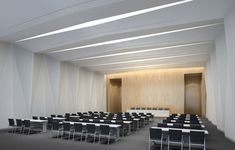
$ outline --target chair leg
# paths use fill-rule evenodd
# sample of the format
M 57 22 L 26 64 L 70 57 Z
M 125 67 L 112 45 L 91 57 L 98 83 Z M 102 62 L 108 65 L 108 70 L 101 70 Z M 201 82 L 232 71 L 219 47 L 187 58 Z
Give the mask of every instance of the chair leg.
M 168 150 L 169 150 L 169 144 L 170 146 L 169 141 L 169 137 L 168 140 Z
M 73 137 L 73 141 L 75 141 L 75 132 L 74 130 Z
M 100 140 L 101 136 L 99 134 L 99 143 L 100 145 Z
M 94 142 L 92 143 L 95 143 L 95 133 L 94 136 Z
M 149 139 L 149 143 L 148 150 L 152 149 L 151 148 L 151 141 Z
M 29 128 L 28 135 L 30 134 L 31 128 Z
M 80 137 L 80 141 L 84 140 L 83 139 L 83 134 L 81 132 Z

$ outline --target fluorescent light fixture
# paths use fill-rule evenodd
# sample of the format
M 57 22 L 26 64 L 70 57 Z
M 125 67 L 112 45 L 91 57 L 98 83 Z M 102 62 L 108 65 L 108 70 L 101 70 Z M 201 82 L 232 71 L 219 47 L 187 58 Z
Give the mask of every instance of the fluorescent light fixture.
M 197 26 L 186 28 L 173 30 L 162 32 L 155 33 L 151 34 L 143 35 L 132 37 L 120 39 L 108 41 L 97 43 L 81 46 L 65 49 L 59 50 L 48 52 L 49 53 L 56 53 L 70 51 L 86 48 L 88 48 L 100 46 L 119 43 L 130 41 L 141 39 L 153 37 L 163 35 L 174 33 L 186 31 L 197 29 L 209 27 L 214 26 L 216 26 L 224 23 L 220 22 L 218 23 L 209 24 Z
M 189 2 L 194 1 L 192 0 L 181 0 L 183 1 L 175 2 L 163 5 L 150 8 L 145 9 L 132 12 L 119 15 L 114 16 L 101 19 L 91 21 L 76 25 L 68 27 L 61 29 L 46 33 L 31 37 L 23 39 L 16 41 L 17 42 L 21 42 L 25 41 L 39 38 L 48 36 L 62 33 L 72 31 L 86 28 L 90 27 L 107 23 L 123 19 L 139 15 L 151 12 L 162 9 L 178 5 Z
M 134 51 L 126 52 L 111 54 L 96 56 L 83 58 L 71 60 L 73 61 L 77 61 L 88 60 L 102 58 L 117 56 L 127 55 L 132 54 L 143 53 L 147 52 L 156 51 L 168 49 L 178 48 L 182 47 L 193 46 L 197 45 L 208 44 L 212 42 L 210 41 L 206 41 L 204 42 L 200 42 L 185 44 L 170 46 L 156 48 L 148 49 Z
M 209 53 L 196 53 L 198 54 L 193 54 L 181 55 L 169 56 L 165 57 L 151 58 L 141 59 L 126 61 L 118 62 L 108 63 L 102 64 L 88 65 L 82 66 L 85 67 L 95 67 L 100 66 L 115 65 L 120 64 L 133 63 L 142 62 L 156 60 L 161 60 L 175 58 L 187 57 L 194 56 L 205 55 Z

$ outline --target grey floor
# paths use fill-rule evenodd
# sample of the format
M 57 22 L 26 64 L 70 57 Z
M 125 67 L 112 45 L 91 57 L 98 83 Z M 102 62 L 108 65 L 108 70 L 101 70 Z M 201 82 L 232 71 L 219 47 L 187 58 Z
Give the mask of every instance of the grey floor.
M 102 144 L 94 143 L 96 144 L 83 142 L 67 140 L 55 139 L 52 138 L 53 134 L 51 133 L 37 134 L 29 135 L 25 135 L 6 133 L 0 133 L 0 150 L 148 150 L 148 131 L 149 127 L 157 123 L 155 122 L 123 138 L 119 141 L 109 145 Z M 207 137 L 207 149 L 212 150 L 235 150 L 235 144 L 224 137 L 223 133 L 217 130 L 216 127 L 206 120 L 204 120 L 204 124 L 205 124 L 210 133 Z M 152 150 L 159 149 L 158 147 L 152 147 Z M 168 149 L 165 146 L 164 149 Z

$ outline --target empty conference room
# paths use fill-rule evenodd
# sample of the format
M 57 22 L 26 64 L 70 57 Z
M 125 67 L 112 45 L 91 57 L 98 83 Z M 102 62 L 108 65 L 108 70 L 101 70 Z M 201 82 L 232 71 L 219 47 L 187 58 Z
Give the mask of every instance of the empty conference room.
M 201 150 L 235 150 L 235 145 L 235 43 L 235 0 L 0 0 L 0 150 Z

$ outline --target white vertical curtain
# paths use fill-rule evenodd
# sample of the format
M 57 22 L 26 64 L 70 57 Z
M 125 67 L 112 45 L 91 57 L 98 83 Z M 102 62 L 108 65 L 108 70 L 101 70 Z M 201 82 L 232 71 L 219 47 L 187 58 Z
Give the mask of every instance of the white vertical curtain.
M 0 103 L 1 101 L 0 108 L 0 128 L 5 128 L 8 122 L 7 119 L 9 117 L 13 117 L 13 109 L 12 105 L 13 93 L 13 82 L 12 78 L 13 74 L 12 63 L 12 52 L 10 49 L 10 45 L 6 43 L 1 43 L 0 41 Z
M 235 62 L 235 44 L 234 46 L 235 40 L 235 28 L 234 30 L 235 22 L 235 8 L 225 17 L 224 26 L 224 32 L 220 33 L 215 42 L 215 51 L 211 52 L 210 59 L 206 66 L 206 80 L 207 100 L 207 104 L 206 108 L 207 114 L 207 118 L 221 130 L 225 132 L 225 136 L 234 141 L 235 141 L 235 116 L 234 118 L 235 110 L 235 69 L 234 70 Z
M 106 89 L 105 79 L 103 74 L 96 73 L 82 68 L 80 68 L 80 72 L 79 89 L 79 99 L 81 106 L 78 108 L 81 108 L 81 111 L 105 111 L 106 109 L 106 97 L 105 93 Z
M 51 60 L 53 59 L 41 54 L 34 54 L 33 71 L 32 93 L 31 114 L 31 115 L 35 115 L 46 116 L 51 114 L 55 114 L 57 109 L 58 98 L 57 94 L 58 94 L 59 72 L 60 66 L 59 62 L 55 60 Z
M 61 114 L 67 113 L 77 112 L 80 104 L 79 103 L 78 99 L 79 83 L 79 68 L 76 66 L 66 63 L 62 62 L 60 66 L 60 73 L 59 96 L 58 109 L 58 113 Z

